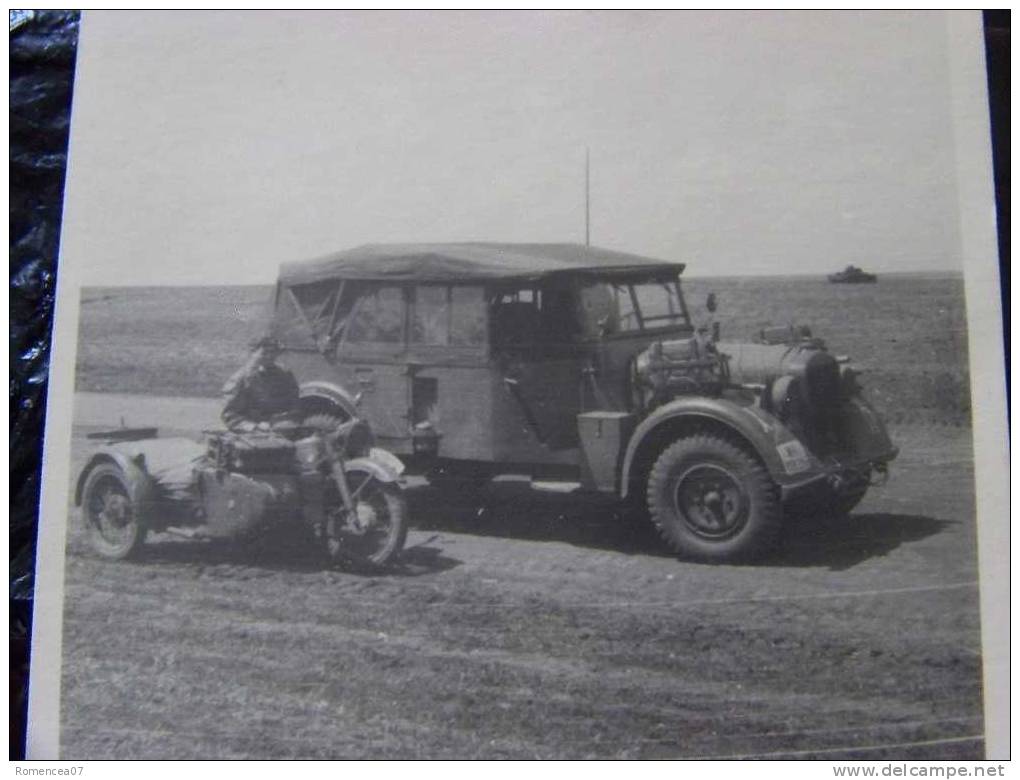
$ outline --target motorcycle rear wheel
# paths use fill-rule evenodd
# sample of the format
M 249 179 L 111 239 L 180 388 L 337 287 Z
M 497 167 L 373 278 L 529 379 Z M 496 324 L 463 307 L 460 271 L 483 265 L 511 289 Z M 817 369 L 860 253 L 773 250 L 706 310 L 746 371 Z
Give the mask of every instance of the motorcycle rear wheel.
M 381 482 L 372 475 L 359 472 L 348 472 L 351 490 L 356 494 L 356 516 L 338 521 L 337 535 L 326 538 L 329 556 L 336 562 L 349 568 L 368 569 L 379 569 L 391 562 L 402 550 L 406 539 L 408 510 L 405 495 L 398 484 Z M 338 494 L 330 502 L 336 512 L 343 512 Z

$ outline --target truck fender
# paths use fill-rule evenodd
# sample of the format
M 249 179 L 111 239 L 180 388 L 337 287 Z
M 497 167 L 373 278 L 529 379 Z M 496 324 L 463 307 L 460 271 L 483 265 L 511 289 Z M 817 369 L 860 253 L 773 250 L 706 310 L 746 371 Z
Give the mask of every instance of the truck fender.
M 369 456 L 351 459 L 344 462 L 344 473 L 351 473 L 360 472 L 369 474 L 379 481 L 385 483 L 393 483 L 398 481 L 404 468 L 403 463 L 395 456 L 385 451 L 381 451 L 373 448 Z M 384 452 L 386 457 L 377 453 Z
M 307 410 L 308 414 L 320 413 L 326 411 L 322 407 L 326 405 L 340 410 L 349 419 L 357 416 L 356 411 L 357 404 L 354 395 L 338 384 L 318 380 L 302 384 L 299 389 L 299 397 L 302 409 Z
M 132 501 L 138 506 L 151 502 L 154 497 L 155 483 L 153 479 L 136 460 L 137 456 L 133 457 L 123 452 L 113 450 L 99 451 L 93 455 L 82 470 L 76 484 L 74 496 L 75 506 L 81 506 L 83 495 L 84 487 L 90 473 L 97 465 L 105 463 L 113 463 L 121 469 L 130 488 Z
M 665 431 L 686 423 L 693 427 L 714 429 L 738 438 L 758 456 L 775 482 L 782 487 L 790 487 L 810 481 L 823 472 L 823 466 L 776 417 L 757 407 L 740 405 L 724 399 L 691 397 L 674 400 L 658 408 L 638 425 L 629 440 L 624 456 L 620 479 L 620 497 L 627 498 L 630 489 L 631 477 L 636 463 L 656 457 L 646 449 L 654 445 Z

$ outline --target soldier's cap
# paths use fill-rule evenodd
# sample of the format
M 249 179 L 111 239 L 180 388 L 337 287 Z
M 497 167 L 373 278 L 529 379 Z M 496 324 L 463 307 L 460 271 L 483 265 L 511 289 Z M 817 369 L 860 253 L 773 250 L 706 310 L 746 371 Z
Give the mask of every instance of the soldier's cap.
M 266 349 L 278 352 L 282 351 L 282 345 L 276 338 L 269 336 L 264 336 L 252 342 L 250 347 L 253 349 Z

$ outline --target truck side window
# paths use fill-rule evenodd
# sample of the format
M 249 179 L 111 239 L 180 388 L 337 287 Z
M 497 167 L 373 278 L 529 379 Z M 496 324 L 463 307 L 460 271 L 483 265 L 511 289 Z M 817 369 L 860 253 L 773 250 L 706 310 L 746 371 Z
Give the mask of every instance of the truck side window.
M 567 289 L 547 288 L 542 291 L 541 296 L 540 325 L 540 337 L 543 342 L 550 343 L 568 343 L 574 341 L 579 329 L 576 307 L 576 294 L 573 290 Z
M 581 324 L 582 333 L 590 337 L 599 336 L 605 333 L 613 333 L 618 331 L 618 319 L 616 301 L 612 287 L 608 284 L 600 282 L 585 285 L 582 289 L 579 298 L 578 314 Z
M 483 288 L 479 286 L 461 286 L 422 285 L 412 290 L 411 343 L 435 346 L 476 346 L 485 344 L 487 339 L 486 327 L 486 308 Z
M 642 324 L 629 284 L 614 284 L 612 288 L 616 299 L 617 313 L 617 326 L 620 332 L 637 331 L 641 330 Z
M 544 349 L 559 349 L 576 342 L 580 325 L 577 310 L 576 291 L 566 287 L 549 285 L 544 287 L 502 291 L 494 297 L 492 309 L 494 337 L 497 347 L 535 346 Z
M 448 299 L 449 288 L 445 286 L 425 285 L 414 288 L 413 293 L 413 311 L 411 323 L 411 343 L 429 345 L 448 345 L 450 341 L 450 307 Z
M 363 292 L 356 303 L 352 319 L 348 327 L 347 341 L 357 343 L 401 343 L 403 339 L 405 308 L 403 292 L 399 287 L 392 286 L 368 289 Z
M 347 323 L 353 305 L 357 298 L 350 284 L 333 280 L 292 286 L 289 291 L 293 297 L 292 306 L 296 304 L 301 313 L 292 312 L 291 317 L 296 327 L 306 331 L 310 330 L 310 334 L 318 344 L 333 346 L 339 342 Z M 291 336 L 287 343 L 293 343 L 298 340 Z
M 517 290 L 505 291 L 497 294 L 493 302 L 494 339 L 499 347 L 535 344 L 539 327 L 539 304 L 537 292 L 529 287 Z
M 452 286 L 451 291 L 451 310 L 450 343 L 459 346 L 474 346 L 486 344 L 487 339 L 486 305 L 483 287 L 467 286 Z

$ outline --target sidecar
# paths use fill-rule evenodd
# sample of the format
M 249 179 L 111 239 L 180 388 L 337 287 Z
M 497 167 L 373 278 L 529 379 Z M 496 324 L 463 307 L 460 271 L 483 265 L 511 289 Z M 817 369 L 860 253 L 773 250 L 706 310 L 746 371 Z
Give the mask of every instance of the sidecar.
M 347 550 L 374 564 L 382 564 L 402 548 L 405 510 L 398 483 L 402 464 L 388 453 L 370 448 L 365 436 L 347 435 L 339 462 L 348 481 L 357 484 L 356 512 L 340 513 L 340 500 L 321 439 L 315 436 L 293 441 L 275 434 L 237 434 L 209 431 L 204 444 L 187 438 L 157 438 L 155 429 L 126 429 L 90 435 L 103 442 L 81 471 L 75 491 L 75 504 L 79 506 L 92 548 L 102 557 L 121 560 L 137 552 L 150 532 L 164 532 L 189 538 L 214 539 L 244 539 L 275 528 L 305 529 L 324 539 L 328 528 L 335 528 L 337 515 L 350 516 Z

